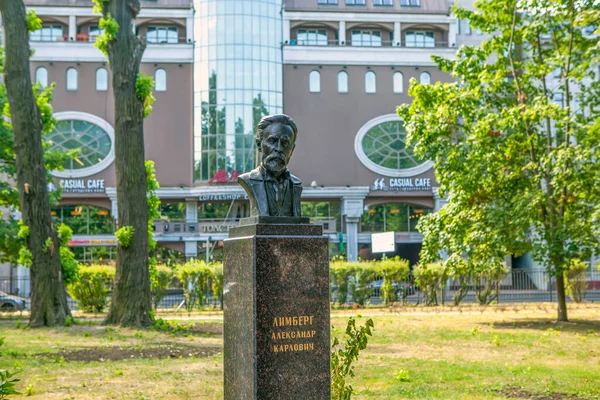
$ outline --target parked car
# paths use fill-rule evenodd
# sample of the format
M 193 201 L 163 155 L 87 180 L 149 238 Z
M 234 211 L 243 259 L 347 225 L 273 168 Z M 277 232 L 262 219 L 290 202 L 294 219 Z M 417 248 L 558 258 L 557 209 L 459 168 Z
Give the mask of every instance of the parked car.
M 26 304 L 26 299 L 0 291 L 0 311 L 8 311 L 21 310 L 25 308 Z

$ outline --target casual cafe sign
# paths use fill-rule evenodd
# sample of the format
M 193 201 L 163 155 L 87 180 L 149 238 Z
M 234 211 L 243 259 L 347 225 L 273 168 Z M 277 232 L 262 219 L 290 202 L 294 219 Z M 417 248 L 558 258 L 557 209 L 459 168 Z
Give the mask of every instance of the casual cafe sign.
M 432 191 L 431 178 L 380 178 L 375 180 L 371 187 L 371 191 Z
M 64 193 L 105 193 L 105 179 L 61 179 L 59 182 L 60 187 L 62 188 Z

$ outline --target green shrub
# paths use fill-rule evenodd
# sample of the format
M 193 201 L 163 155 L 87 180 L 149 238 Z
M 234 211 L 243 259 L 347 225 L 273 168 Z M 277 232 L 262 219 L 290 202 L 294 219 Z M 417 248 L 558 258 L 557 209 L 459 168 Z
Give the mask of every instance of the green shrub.
M 205 292 L 204 292 L 208 279 L 211 275 L 211 271 L 204 261 L 193 259 L 176 268 L 175 274 L 182 286 L 184 294 L 187 312 L 192 312 L 196 301 L 201 308 L 204 297 Z
M 457 307 L 468 293 L 473 284 L 474 274 L 473 268 L 462 256 L 453 254 L 446 260 L 445 264 L 449 277 L 455 282 L 453 282 L 456 289 L 453 295 L 453 302 Z
M 370 285 L 376 276 L 376 271 L 373 262 L 360 262 L 358 263 L 350 264 L 349 267 L 351 272 L 350 281 L 350 290 L 351 290 L 354 303 L 364 307 L 366 300 L 370 298 L 373 290 Z
M 381 276 L 383 280 L 381 288 L 381 298 L 385 304 L 391 304 L 397 301 L 396 291 L 393 286 L 394 281 L 399 282 L 407 281 L 410 271 L 409 262 L 397 256 L 393 258 L 385 258 L 375 263 L 377 274 Z M 402 297 L 403 302 L 408 294 L 405 287 Z
M 346 303 L 348 295 L 349 289 L 349 278 L 352 273 L 352 269 L 351 265 L 342 258 L 334 260 L 330 264 L 330 268 L 331 284 L 336 286 L 334 297 L 338 304 L 338 305 L 342 305 Z
M 71 284 L 68 289 L 70 296 L 77 300 L 79 307 L 87 312 L 102 312 L 108 304 L 108 294 L 114 283 L 115 273 L 115 267 L 112 265 L 79 265 L 78 277 L 75 283 Z
M 566 293 L 574 302 L 579 303 L 583 301 L 588 288 L 587 276 L 588 266 L 585 262 L 579 259 L 572 259 L 569 265 L 569 269 L 565 272 L 566 288 Z
M 156 310 L 161 300 L 165 297 L 167 289 L 168 289 L 172 281 L 174 276 L 174 272 L 169 266 L 163 265 L 155 265 L 157 266 L 153 269 L 153 273 L 151 277 L 151 292 L 153 299 L 153 303 L 155 311 Z
M 213 292 L 214 302 L 215 306 L 218 298 L 221 305 L 221 310 L 223 307 L 223 303 L 222 299 L 223 291 L 224 280 L 223 269 L 223 264 L 220 262 L 212 262 L 209 266 L 211 273 L 211 287 Z
M 367 320 L 365 326 L 361 326 L 357 327 L 355 319 L 351 317 L 348 321 L 345 333 L 347 338 L 344 349 L 338 348 L 340 343 L 337 337 L 333 337 L 331 353 L 331 395 L 332 400 L 350 400 L 354 388 L 348 384 L 347 379 L 355 376 L 354 369 L 354 363 L 358 358 L 360 351 L 366 349 L 368 342 L 368 337 L 372 335 L 372 331 L 375 327 L 372 319 Z
M 447 273 L 445 267 L 440 263 L 430 263 L 428 264 L 415 266 L 413 273 L 415 278 L 416 285 L 421 289 L 424 299 L 425 305 L 430 306 L 438 305 L 438 293 L 441 292 L 445 284 L 447 277 Z
M 475 266 L 474 271 L 474 278 L 476 297 L 480 305 L 490 305 L 493 301 L 498 299 L 500 289 L 500 285 L 502 281 L 510 271 L 505 263 L 493 264 L 488 264 Z

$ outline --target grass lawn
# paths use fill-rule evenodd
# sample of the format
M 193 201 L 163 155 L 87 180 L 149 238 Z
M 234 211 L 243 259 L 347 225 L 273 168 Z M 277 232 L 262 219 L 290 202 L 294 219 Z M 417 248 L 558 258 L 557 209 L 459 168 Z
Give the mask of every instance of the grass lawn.
M 368 316 L 375 321 L 375 333 L 356 366 L 356 377 L 352 382 L 356 399 L 501 399 L 512 398 L 535 399 L 600 399 L 600 305 L 570 305 L 570 323 L 556 324 L 554 305 L 492 306 L 484 310 L 474 306 L 457 308 L 421 308 L 360 310 L 359 322 L 363 323 Z M 180 324 L 194 326 L 175 332 L 142 331 L 105 327 L 88 318 L 80 318 L 81 323 L 68 328 L 32 330 L 25 328 L 27 322 L 16 317 L 0 317 L 0 337 L 5 337 L 5 344 L 0 351 L 0 369 L 21 369 L 19 389 L 27 399 L 222 399 L 223 392 L 222 322 L 218 313 L 202 313 L 182 316 Z M 341 335 L 345 327 L 345 317 L 357 313 L 349 311 L 334 311 L 332 321 L 334 335 Z

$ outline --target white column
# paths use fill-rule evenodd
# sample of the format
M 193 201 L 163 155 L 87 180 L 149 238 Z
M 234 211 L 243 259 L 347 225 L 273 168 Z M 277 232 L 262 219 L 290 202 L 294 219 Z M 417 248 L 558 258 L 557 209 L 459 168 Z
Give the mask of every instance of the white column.
M 186 18 L 186 42 L 189 43 L 193 43 L 194 41 L 194 20 L 193 16 Z
M 283 21 L 283 33 L 282 31 L 283 44 L 287 44 L 286 45 L 290 43 L 291 30 L 290 25 L 290 21 L 285 19 Z
M 338 37 L 339 45 L 344 46 L 342 45 L 346 45 L 346 21 L 339 21 L 338 33 Z
M 117 199 L 115 198 L 110 198 L 111 202 L 111 213 L 113 218 L 115 222 L 118 222 L 118 210 Z
M 198 222 L 197 210 L 198 204 L 197 206 L 197 201 L 186 201 L 186 223 L 194 223 Z
M 76 39 L 77 27 L 76 20 L 76 16 L 74 15 L 70 15 L 69 18 L 69 23 L 68 30 L 69 40 L 71 40 L 75 41 Z
M 457 20 L 455 19 L 450 19 L 449 25 L 448 38 L 448 47 L 454 47 L 456 46 L 457 36 Z
M 401 23 L 399 22 L 395 22 L 394 25 L 394 42 L 392 45 L 396 47 L 400 47 L 402 42 L 401 25 Z
M 196 241 L 188 241 L 184 242 L 184 252 L 186 259 L 197 258 L 198 254 L 198 245 Z
M 347 261 L 357 261 L 358 257 L 358 227 L 364 208 L 364 198 L 361 197 L 342 198 L 342 213 L 345 217 L 346 227 L 346 238 L 347 242 L 346 247 Z

